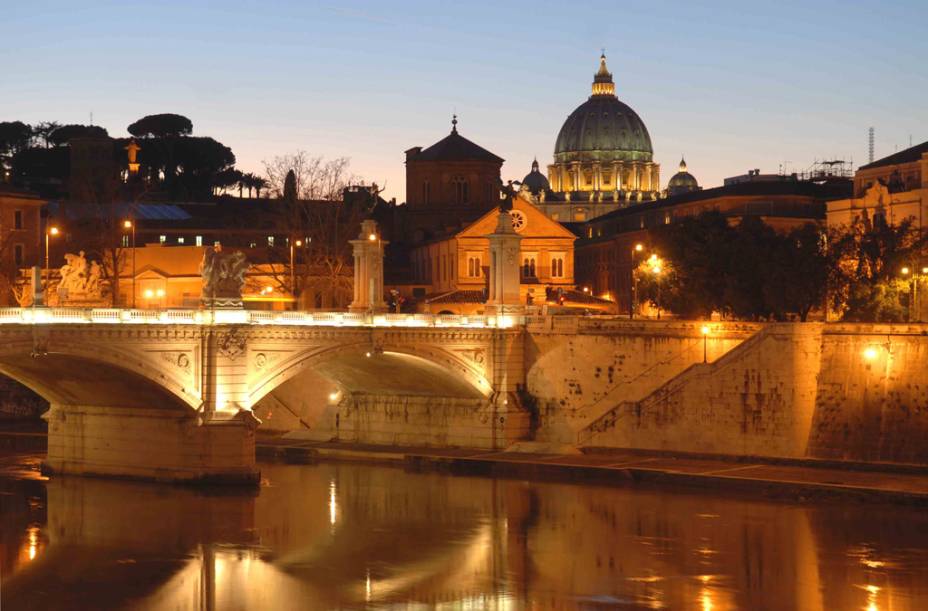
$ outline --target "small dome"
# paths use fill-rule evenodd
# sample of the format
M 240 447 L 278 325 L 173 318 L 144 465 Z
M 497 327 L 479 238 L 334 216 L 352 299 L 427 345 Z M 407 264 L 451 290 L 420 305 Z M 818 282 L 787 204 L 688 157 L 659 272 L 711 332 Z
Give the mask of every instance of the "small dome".
M 678 172 L 668 181 L 668 195 L 676 195 L 682 193 L 690 192 L 699 190 L 700 188 L 695 177 L 687 171 L 687 166 L 685 161 L 682 157 Z
M 533 195 L 537 195 L 542 191 L 550 191 L 550 185 L 548 179 L 539 170 L 539 165 L 536 158 L 532 164 L 531 172 L 524 177 L 521 184 L 525 186 L 530 190 Z

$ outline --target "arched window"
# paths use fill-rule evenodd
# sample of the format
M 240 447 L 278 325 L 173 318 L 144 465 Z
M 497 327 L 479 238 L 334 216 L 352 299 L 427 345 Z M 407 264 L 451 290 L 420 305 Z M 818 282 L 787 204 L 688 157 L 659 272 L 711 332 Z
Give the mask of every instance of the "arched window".
M 534 255 L 529 255 L 523 258 L 522 274 L 524 278 L 536 278 L 536 260 Z
M 451 180 L 453 192 L 454 202 L 458 204 L 465 204 L 469 202 L 468 183 L 466 179 L 462 176 L 453 176 Z
M 564 278 L 564 258 L 562 255 L 558 255 L 551 258 L 551 274 L 552 278 Z
M 467 271 L 468 277 L 473 278 L 478 278 L 482 276 L 482 271 L 481 260 L 479 255 L 473 254 L 468 254 L 468 266 Z

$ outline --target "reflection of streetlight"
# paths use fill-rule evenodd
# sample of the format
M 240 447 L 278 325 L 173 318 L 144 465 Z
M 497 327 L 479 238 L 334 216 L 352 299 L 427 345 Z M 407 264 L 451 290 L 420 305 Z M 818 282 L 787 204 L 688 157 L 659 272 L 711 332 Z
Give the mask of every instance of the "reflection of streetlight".
M 128 219 L 123 222 L 123 228 L 129 230 L 131 229 L 132 264 L 132 308 L 135 309 L 136 305 L 136 232 L 135 223 L 131 220 Z
M 708 325 L 703 325 L 701 328 L 701 333 L 703 337 L 704 341 L 704 358 L 703 362 L 707 364 L 707 340 L 711 330 Z

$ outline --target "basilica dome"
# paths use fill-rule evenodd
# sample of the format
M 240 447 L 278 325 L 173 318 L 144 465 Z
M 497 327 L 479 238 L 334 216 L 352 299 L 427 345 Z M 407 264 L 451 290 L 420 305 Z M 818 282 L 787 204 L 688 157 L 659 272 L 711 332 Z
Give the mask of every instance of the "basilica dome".
M 607 71 L 605 56 L 600 57 L 600 67 L 594 78 L 591 96 L 568 116 L 557 137 L 555 148 L 555 163 L 578 161 L 593 161 L 610 162 L 614 161 L 643 162 L 652 162 L 653 151 L 650 137 L 646 127 L 635 111 L 616 97 L 612 74 Z

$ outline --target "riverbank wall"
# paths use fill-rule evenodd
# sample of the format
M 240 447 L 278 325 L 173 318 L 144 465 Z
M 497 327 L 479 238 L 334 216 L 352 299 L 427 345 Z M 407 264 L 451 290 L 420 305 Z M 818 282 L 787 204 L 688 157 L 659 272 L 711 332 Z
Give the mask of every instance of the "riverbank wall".
M 717 455 L 916 464 L 928 463 L 928 325 L 790 323 L 766 324 L 673 322 L 586 321 L 575 319 L 561 327 L 529 325 L 526 340 L 526 393 L 533 398 L 538 424 L 534 439 L 546 443 L 574 444 L 582 448 L 617 448 Z

